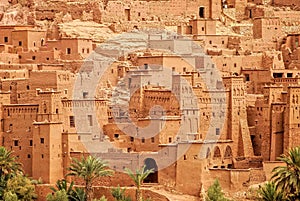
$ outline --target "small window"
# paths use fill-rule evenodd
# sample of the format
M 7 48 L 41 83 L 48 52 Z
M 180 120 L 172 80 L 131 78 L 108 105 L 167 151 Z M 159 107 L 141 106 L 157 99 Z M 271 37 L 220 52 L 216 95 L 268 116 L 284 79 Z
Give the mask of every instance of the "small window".
M 19 141 L 18 140 L 14 140 L 14 142 L 13 140 L 14 146 L 19 146 Z
M 41 154 L 41 158 L 44 158 L 44 156 L 45 155 Z
M 28 153 L 27 158 L 31 158 L 31 155 L 29 154 Z
M 169 137 L 168 140 L 169 143 L 172 143 L 172 137 Z
M 71 54 L 71 48 L 67 48 L 67 53 L 68 55 Z
M 212 41 L 210 39 L 209 44 L 212 44 Z
M 245 81 L 250 81 L 250 75 L 249 74 L 245 74 Z
M 87 98 L 88 94 L 88 92 L 83 92 L 83 98 Z
M 222 41 L 222 44 L 225 44 L 225 41 Z
M 30 90 L 30 86 L 28 84 L 26 87 L 27 90 Z
M 58 108 L 57 110 L 56 108 L 56 114 L 60 113 L 59 112 Z
M 117 134 L 114 134 L 114 138 L 118 138 L 117 139 L 119 138 L 119 134 L 115 133 Z
M 133 142 L 134 142 L 134 137 L 130 137 L 130 141 Z
M 89 53 L 90 52 L 88 47 L 87 49 L 87 53 Z
M 33 140 L 29 140 L 29 146 L 33 146 Z
M 175 67 L 172 67 L 172 71 L 175 71 Z
M 202 31 L 206 30 L 204 29 L 206 28 L 202 27 Z
M 32 56 L 32 60 L 35 60 L 36 58 L 36 56 Z
M 73 116 L 69 116 L 69 119 L 70 127 L 75 127 L 75 117 Z
M 49 57 L 47 57 L 46 60 L 49 61 Z
M 43 144 L 44 144 L 44 138 L 40 138 L 40 143 Z
M 145 138 L 143 137 L 141 141 L 143 142 L 141 143 L 145 143 Z
M 88 118 L 89 126 L 93 126 L 93 120 L 92 115 L 88 115 Z
M 183 67 L 183 72 L 186 72 L 186 67 Z
M 7 43 L 8 43 L 8 37 L 4 37 L 4 42 Z
M 220 135 L 220 129 L 218 128 L 216 128 L 216 135 Z
M 238 64 L 234 63 L 234 67 L 237 67 L 237 65 Z
M 82 49 L 82 53 L 85 53 L 85 49 L 83 47 Z
M 154 143 L 155 142 L 155 138 L 153 137 L 151 137 L 151 142 Z
M 187 160 L 187 155 L 184 155 L 184 160 Z
M 22 41 L 19 41 L 19 46 L 22 46 Z
M 146 62 L 144 65 L 144 69 L 148 69 L 148 64 Z

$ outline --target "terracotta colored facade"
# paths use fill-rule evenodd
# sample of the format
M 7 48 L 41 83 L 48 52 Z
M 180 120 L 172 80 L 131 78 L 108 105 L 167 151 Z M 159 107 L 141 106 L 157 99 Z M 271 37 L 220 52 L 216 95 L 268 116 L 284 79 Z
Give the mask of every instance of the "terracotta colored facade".
M 0 13 L 0 22 L 27 22 L 23 24 L 0 26 L 0 61 L 1 145 L 13 151 L 23 165 L 26 174 L 35 179 L 42 178 L 45 183 L 52 184 L 65 176 L 72 157 L 93 154 L 109 162 L 111 169 L 122 172 L 126 168 L 134 169 L 145 165 L 156 170 L 147 180 L 184 193 L 198 196 L 209 187 L 216 177 L 226 191 L 239 191 L 270 178 L 270 171 L 276 164 L 276 158 L 293 147 L 300 145 L 298 134 L 300 127 L 299 113 L 300 101 L 299 75 L 300 71 L 299 32 L 295 31 L 295 24 L 300 15 L 296 10 L 288 10 L 294 19 L 283 18 L 285 12 L 277 7 L 270 11 L 265 1 L 230 0 L 226 1 L 206 0 L 124 1 L 43 1 L 39 2 L 29 1 L 23 6 L 29 9 L 26 20 L 11 13 Z M 79 29 L 71 33 L 63 27 L 72 22 L 86 23 L 86 28 L 99 26 L 110 30 L 113 34 L 127 32 L 109 40 L 96 39 L 92 32 L 81 34 Z M 115 185 L 124 178 L 124 185 L 131 182 L 124 175 L 101 184 L 106 185 Z M 173 30 L 168 32 L 153 31 L 144 35 L 137 31 L 150 28 Z M 273 1 L 274 5 L 292 5 L 284 1 Z M 19 1 L 3 2 L 3 6 L 16 5 Z M 41 21 L 50 23 L 41 28 Z

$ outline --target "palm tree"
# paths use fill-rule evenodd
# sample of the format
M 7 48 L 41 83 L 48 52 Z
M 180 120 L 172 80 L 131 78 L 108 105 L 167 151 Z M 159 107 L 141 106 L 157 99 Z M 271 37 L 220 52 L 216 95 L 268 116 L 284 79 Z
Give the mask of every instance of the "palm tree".
M 50 188 L 55 194 L 58 190 L 59 191 L 65 190 L 64 191 L 70 199 L 71 197 L 74 193 L 75 193 L 73 189 L 74 182 L 72 181 L 69 185 L 68 182 L 64 179 L 60 180 L 57 180 L 55 187 L 54 189 L 54 187 L 50 187 Z
M 300 197 L 300 147 L 295 147 L 288 152 L 288 155 L 283 155 L 280 157 L 278 159 L 286 164 L 286 166 L 282 166 L 274 168 L 272 172 L 274 173 L 272 177 L 272 179 L 274 182 L 276 189 L 282 189 L 285 194 L 287 199 L 290 200 L 295 200 Z
M 104 176 L 110 176 L 113 172 L 114 171 L 108 169 L 108 165 L 103 161 L 99 159 L 92 156 L 88 156 L 87 158 L 82 157 L 81 160 L 79 160 L 75 158 L 72 159 L 72 162 L 69 168 L 70 173 L 67 175 L 70 175 L 77 176 L 83 179 L 85 183 L 85 187 L 86 199 L 87 201 L 91 201 L 93 196 L 93 192 L 92 186 L 94 181 L 98 178 Z
M 280 201 L 284 200 L 284 196 L 282 191 L 277 189 L 276 188 L 273 182 L 267 182 L 264 186 L 260 186 L 259 190 L 258 188 L 258 193 L 259 197 L 258 199 L 262 201 Z
M 130 197 L 125 195 L 125 193 L 126 189 L 124 188 L 122 188 L 118 185 L 117 187 L 112 189 L 111 191 L 113 198 L 114 196 L 115 201 L 132 201 Z
M 86 199 L 86 195 L 85 191 L 81 188 L 75 187 L 74 192 L 70 197 L 70 200 L 75 201 L 85 201 Z
M 12 157 L 12 152 L 7 150 L 5 147 L 1 146 L 0 147 L 0 199 L 2 199 L 4 195 L 4 190 L 6 189 L 7 185 L 7 181 L 17 175 L 21 173 L 22 173 L 21 163 L 16 162 L 16 159 L 13 155 Z
M 143 180 L 149 176 L 149 174 L 153 173 L 154 171 L 154 169 L 151 169 L 145 170 L 146 166 L 145 165 L 139 170 L 138 168 L 134 174 L 130 169 L 126 168 L 125 171 L 132 179 L 134 182 L 136 186 L 136 201 L 141 201 L 143 200 L 142 193 L 140 189 L 141 185 L 143 184 Z
M 7 150 L 7 149 L 2 146 L 0 148 L 0 176 L 15 175 L 22 172 L 21 165 L 20 163 L 16 162 L 16 159 L 13 155 L 12 157 L 12 152 Z

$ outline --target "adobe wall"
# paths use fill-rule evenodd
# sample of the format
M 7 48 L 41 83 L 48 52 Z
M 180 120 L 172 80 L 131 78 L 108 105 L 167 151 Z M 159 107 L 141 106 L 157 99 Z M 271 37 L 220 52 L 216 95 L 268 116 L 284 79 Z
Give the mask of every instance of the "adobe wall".
M 282 37 L 281 23 L 280 18 L 276 18 L 272 17 L 274 18 L 255 18 L 253 22 L 253 35 L 254 39 L 257 39 L 262 38 L 265 42 L 276 41 L 281 37 Z
M 39 123 L 39 122 L 34 123 L 33 134 L 33 139 L 35 148 L 33 150 L 33 159 L 32 163 L 33 173 L 33 178 L 36 179 L 42 178 L 45 183 L 53 184 L 59 179 L 63 178 L 63 166 L 62 159 L 63 161 L 62 148 L 62 141 L 61 139 L 62 127 L 61 123 L 50 123 L 47 121 Z M 47 164 L 47 166 L 41 168 L 40 164 Z
M 3 118 L 5 119 L 3 127 L 4 131 L 2 138 L 2 144 L 7 148 L 13 151 L 15 155 L 23 165 L 23 169 L 27 175 L 32 176 L 33 172 L 32 166 L 33 152 L 33 145 L 38 142 L 33 141 L 33 127 L 32 123 L 36 120 L 36 116 L 38 112 L 38 105 L 6 105 L 3 109 Z
M 88 16 L 85 14 L 90 14 L 95 22 L 101 22 L 101 13 L 100 9 L 103 7 L 102 3 L 94 2 L 77 2 L 69 3 L 62 1 L 56 2 L 58 1 L 36 1 L 36 10 L 35 14 L 37 20 L 51 20 L 53 21 L 56 17 L 57 14 L 60 13 L 64 16 L 68 14 L 70 15 L 72 19 L 80 19 L 85 20 L 83 16 Z M 58 21 L 62 21 L 62 17 L 61 19 L 58 19 Z
M 203 187 L 205 191 L 212 185 L 216 178 L 217 179 L 218 179 L 222 188 L 224 191 L 231 192 L 245 191 L 248 190 L 249 186 L 253 184 L 261 183 L 265 181 L 264 171 L 261 169 L 211 169 L 206 173 L 204 177 L 206 178 L 203 182 Z
M 285 166 L 285 163 L 278 161 L 264 161 L 263 164 L 263 169 L 266 176 L 266 180 L 269 181 L 270 181 L 271 178 L 273 174 L 272 171 L 275 167 L 284 166 Z
M 18 54 L 4 53 L 0 53 L 0 62 L 6 64 L 17 64 L 19 63 L 19 59 Z
M 184 0 L 176 1 L 172 0 L 170 1 L 151 1 L 147 2 L 143 1 L 136 1 L 132 2 L 128 1 L 109 1 L 105 6 L 103 16 L 102 14 L 103 21 L 107 22 L 111 22 L 119 20 L 126 21 L 139 21 L 156 20 L 154 21 L 168 20 L 174 18 L 174 16 L 186 17 L 187 16 L 193 16 L 199 18 L 199 7 L 204 7 L 203 18 L 218 18 L 221 10 L 221 2 L 213 0 L 211 1 L 204 0 L 194 1 L 188 0 Z
M 111 193 L 111 191 L 112 187 L 108 187 L 96 186 L 93 188 L 94 192 L 94 198 L 100 198 L 103 194 L 108 200 L 109 201 L 113 201 L 114 199 Z M 49 188 L 54 186 L 45 184 L 40 184 L 35 186 L 36 192 L 38 194 L 38 198 L 37 201 L 42 201 L 46 200 L 47 193 L 48 194 L 54 192 Z M 147 189 L 142 189 L 144 198 L 151 198 L 152 200 L 159 201 L 167 201 L 170 199 L 168 199 L 164 196 Z M 132 201 L 135 201 L 135 188 L 133 187 L 127 187 L 125 193 L 125 194 L 130 196 L 132 199 Z M 80 186 L 75 186 L 78 187 Z
M 187 144 L 178 144 L 178 157 L 176 171 L 176 189 L 181 192 L 193 195 L 199 196 L 200 194 L 202 185 L 207 181 L 206 175 L 209 174 L 211 168 L 219 168 L 225 169 L 233 167 L 231 143 L 217 143 L 207 144 L 195 143 L 191 144 L 185 143 Z M 186 181 L 189 181 L 189 185 L 186 184 Z M 214 176 L 211 177 L 215 178 Z M 197 171 L 194 170 L 197 169 Z
M 299 117 L 297 112 L 299 108 L 297 107 L 299 102 L 300 90 L 299 86 L 289 86 L 287 92 L 288 92 L 287 97 L 287 104 L 285 112 L 285 116 L 284 135 L 284 140 L 283 153 L 287 153 L 287 151 L 293 147 L 299 146 L 300 144 L 300 140 L 296 137 L 298 132 L 300 131 L 300 122 Z
M 300 2 L 297 0 L 288 0 L 290 1 L 282 0 L 273 0 L 273 4 L 275 5 L 284 6 L 300 6 Z

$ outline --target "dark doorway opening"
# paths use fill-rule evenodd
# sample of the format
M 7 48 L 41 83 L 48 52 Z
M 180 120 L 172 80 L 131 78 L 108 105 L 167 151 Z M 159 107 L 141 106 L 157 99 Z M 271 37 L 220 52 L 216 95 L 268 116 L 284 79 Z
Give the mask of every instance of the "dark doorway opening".
M 158 183 L 158 170 L 157 165 L 155 160 L 151 158 L 147 158 L 144 162 L 146 167 L 145 170 L 148 170 L 153 169 L 154 171 L 153 173 L 149 174 L 149 175 L 144 181 L 144 183 Z
M 200 18 L 204 18 L 204 12 L 205 8 L 204 7 L 200 7 L 199 10 L 199 16 Z

